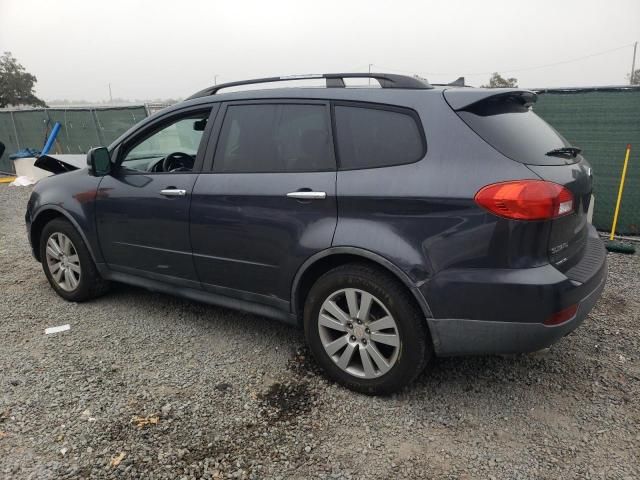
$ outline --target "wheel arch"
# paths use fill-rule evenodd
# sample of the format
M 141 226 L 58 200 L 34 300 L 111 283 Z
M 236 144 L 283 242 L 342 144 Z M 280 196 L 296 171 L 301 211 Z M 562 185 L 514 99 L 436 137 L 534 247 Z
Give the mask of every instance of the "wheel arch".
M 34 215 L 29 234 L 32 247 L 35 258 L 41 262 L 40 253 L 40 243 L 42 231 L 49 222 L 57 218 L 62 218 L 70 222 L 79 234 L 85 244 L 94 263 L 97 263 L 92 246 L 88 241 L 84 231 L 80 227 L 76 220 L 66 211 L 57 205 L 43 205 Z
M 306 260 L 298 270 L 293 281 L 291 295 L 291 311 L 298 318 L 298 322 L 301 322 L 303 308 L 306 296 L 314 283 L 324 273 L 340 265 L 352 262 L 362 262 L 374 265 L 390 273 L 404 285 L 411 293 L 426 319 L 433 316 L 426 300 L 420 291 L 411 280 L 408 275 L 393 263 L 384 257 L 368 250 L 355 247 L 333 247 L 317 253 Z

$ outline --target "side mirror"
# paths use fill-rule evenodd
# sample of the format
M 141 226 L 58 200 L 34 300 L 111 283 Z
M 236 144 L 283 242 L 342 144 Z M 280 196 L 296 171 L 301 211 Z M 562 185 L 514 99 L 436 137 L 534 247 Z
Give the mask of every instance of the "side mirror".
M 111 160 L 109 150 L 105 147 L 93 147 L 87 154 L 87 164 L 90 176 L 105 176 L 111 172 Z

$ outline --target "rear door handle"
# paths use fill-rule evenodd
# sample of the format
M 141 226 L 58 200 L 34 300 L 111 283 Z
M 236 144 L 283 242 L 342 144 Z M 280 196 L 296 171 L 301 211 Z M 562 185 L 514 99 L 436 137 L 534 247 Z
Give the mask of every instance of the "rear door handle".
M 168 188 L 169 189 L 164 189 L 160 191 L 160 194 L 166 196 L 185 196 L 186 194 L 186 190 L 182 189 Z
M 285 194 L 289 198 L 304 200 L 326 199 L 326 192 L 316 191 L 296 191 Z

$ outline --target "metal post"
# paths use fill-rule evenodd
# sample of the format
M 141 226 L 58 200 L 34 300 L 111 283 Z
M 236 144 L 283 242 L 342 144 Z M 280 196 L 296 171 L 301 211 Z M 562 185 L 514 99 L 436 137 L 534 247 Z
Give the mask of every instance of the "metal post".
M 64 120 L 65 134 L 67 142 L 67 151 L 70 155 L 71 152 L 70 147 L 70 137 L 68 133 L 67 111 L 67 108 L 64 108 Z
M 100 123 L 97 115 L 97 111 L 94 107 L 94 109 L 90 109 L 94 122 L 96 128 L 97 136 L 100 146 L 105 146 L 105 140 L 103 136 L 101 124 Z
M 630 85 L 633 85 L 634 76 L 635 72 L 635 67 L 636 55 L 638 43 L 637 40 L 634 44 L 633 58 L 632 62 L 632 66 L 630 78 Z M 640 84 L 640 80 L 639 78 L 639 82 Z
M 626 148 L 626 152 L 624 161 L 623 166 L 617 199 L 614 214 L 613 223 L 611 229 L 610 237 L 610 241 L 614 240 L 621 200 L 623 192 L 629 157 L 630 155 L 631 145 L 627 144 Z
M 13 111 L 10 111 L 10 116 L 12 120 L 13 130 L 14 128 L 14 134 L 16 139 L 16 143 L 19 151 L 21 148 L 20 144 L 20 140 L 19 140 L 14 116 Z
M 374 65 L 372 64 L 368 64 L 368 71 L 369 75 L 371 75 L 371 67 Z M 371 84 L 371 77 L 369 76 L 368 83 L 370 87 Z

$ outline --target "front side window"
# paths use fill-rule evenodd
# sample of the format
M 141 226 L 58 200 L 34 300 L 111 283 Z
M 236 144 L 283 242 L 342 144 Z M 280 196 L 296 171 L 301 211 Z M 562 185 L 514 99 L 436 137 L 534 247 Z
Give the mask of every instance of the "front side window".
M 164 125 L 149 136 L 147 136 L 128 147 L 121 164 L 124 168 L 135 171 L 154 172 L 169 172 L 192 171 L 196 156 L 209 115 L 209 111 L 190 114 Z
M 341 169 L 357 169 L 382 167 L 412 163 L 423 157 L 425 153 L 425 146 L 421 130 L 413 115 L 399 111 L 379 108 L 370 108 L 362 106 L 348 106 L 336 105 L 335 112 L 336 133 L 339 159 Z
M 308 172 L 333 170 L 335 165 L 330 133 L 328 108 L 324 105 L 279 104 L 249 104 L 245 105 L 232 105 L 227 108 L 214 159 L 214 171 L 230 173 L 269 172 Z

